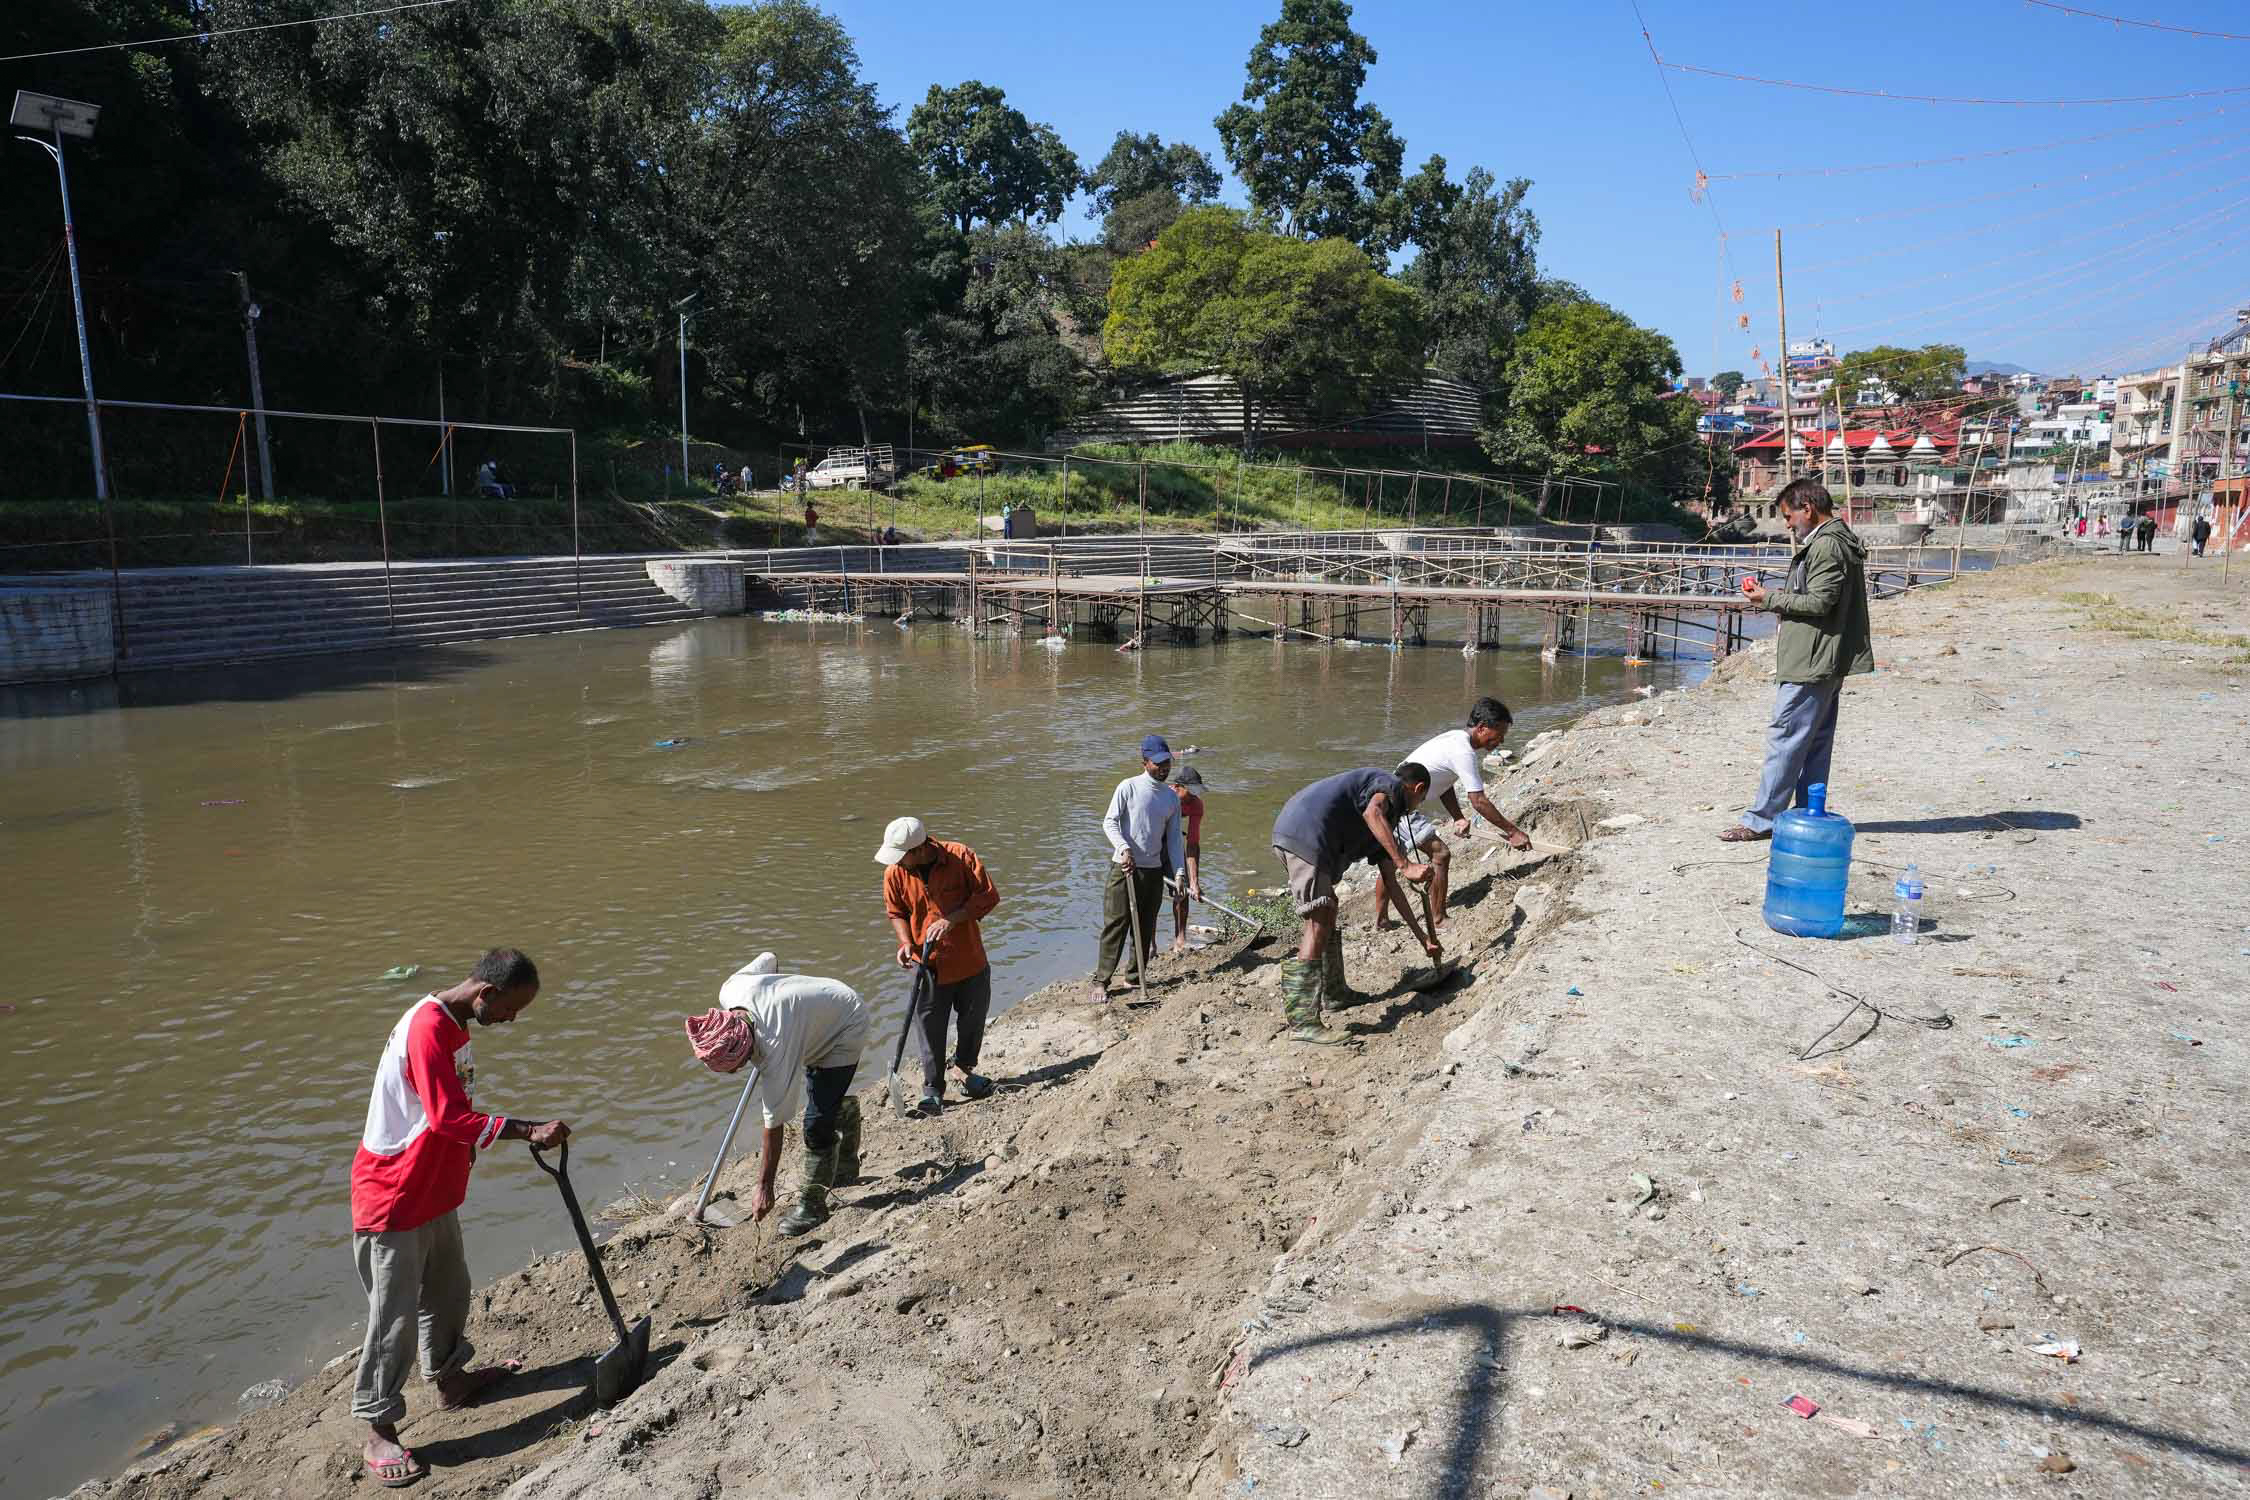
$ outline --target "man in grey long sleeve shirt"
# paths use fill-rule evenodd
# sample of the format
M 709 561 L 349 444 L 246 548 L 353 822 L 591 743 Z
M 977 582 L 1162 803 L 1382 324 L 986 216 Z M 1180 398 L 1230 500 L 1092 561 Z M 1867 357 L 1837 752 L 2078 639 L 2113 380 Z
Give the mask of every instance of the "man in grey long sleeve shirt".
M 1091 1003 L 1106 1003 L 1110 978 L 1123 958 L 1135 906 L 1140 914 L 1139 930 L 1135 935 L 1145 959 L 1152 947 L 1166 878 L 1184 864 L 1184 839 L 1179 798 L 1167 782 L 1173 755 L 1165 739 L 1152 733 L 1140 743 L 1143 772 L 1118 784 L 1104 816 L 1103 829 L 1113 851 L 1112 873 L 1105 888 L 1104 923 L 1088 998 Z M 1127 880 L 1133 881 L 1131 900 L 1127 896 Z

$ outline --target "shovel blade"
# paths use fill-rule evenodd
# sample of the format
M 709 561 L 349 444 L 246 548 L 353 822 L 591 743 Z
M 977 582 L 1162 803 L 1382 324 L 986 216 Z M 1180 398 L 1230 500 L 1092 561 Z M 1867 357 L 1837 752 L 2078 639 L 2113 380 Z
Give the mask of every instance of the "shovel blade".
M 613 1345 L 596 1360 L 591 1391 L 597 1405 L 607 1408 L 639 1386 L 644 1374 L 651 1330 L 651 1319 L 645 1316 L 629 1327 L 625 1340 Z

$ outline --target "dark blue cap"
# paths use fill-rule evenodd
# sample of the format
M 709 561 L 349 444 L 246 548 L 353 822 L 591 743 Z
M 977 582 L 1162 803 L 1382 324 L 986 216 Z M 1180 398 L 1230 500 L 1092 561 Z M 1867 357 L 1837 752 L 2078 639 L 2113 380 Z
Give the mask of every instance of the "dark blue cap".
M 1144 737 L 1140 745 L 1140 755 L 1144 760 L 1156 762 L 1166 762 L 1173 756 L 1167 741 L 1159 735 L 1152 734 Z

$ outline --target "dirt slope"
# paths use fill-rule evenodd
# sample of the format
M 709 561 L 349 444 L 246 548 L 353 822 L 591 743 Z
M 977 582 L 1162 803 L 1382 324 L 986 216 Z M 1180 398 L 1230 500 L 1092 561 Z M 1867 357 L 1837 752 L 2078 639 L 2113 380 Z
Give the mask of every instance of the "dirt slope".
M 1222 1376 L 1277 1260 L 1316 1223 L 1357 1219 L 1381 1189 L 1388 1154 L 1455 1080 L 1439 1045 L 1533 935 L 1513 894 L 1526 879 L 1550 893 L 1571 871 L 1483 846 L 1463 855 L 1448 945 L 1473 963 L 1441 989 L 1420 994 L 1400 984 L 1422 955 L 1399 936 L 1369 933 L 1365 894 L 1356 901 L 1349 976 L 1370 998 L 1338 1017 L 1365 1045 L 1331 1051 L 1279 1041 L 1278 945 L 1230 943 L 1158 963 L 1153 1003 L 1088 1008 L 1071 985 L 1033 995 L 994 1025 L 985 1065 L 1002 1091 L 927 1123 L 885 1117 L 873 1093 L 863 1182 L 816 1237 L 782 1242 L 765 1226 L 710 1232 L 658 1214 L 624 1226 L 604 1252 L 628 1319 L 653 1311 L 656 1372 L 641 1391 L 608 1413 L 590 1414 L 581 1395 L 589 1356 L 612 1339 L 577 1253 L 547 1257 L 480 1293 L 470 1333 L 485 1356 L 520 1355 L 531 1368 L 500 1397 L 466 1413 L 440 1413 L 416 1386 L 403 1439 L 436 1467 L 416 1491 L 432 1497 L 509 1493 L 540 1497 L 884 1494 L 1136 1496 L 1181 1490 L 1218 1443 Z M 274 1407 L 78 1494 L 159 1497 L 363 1495 L 347 1359 L 330 1366 Z M 748 1189 L 747 1157 L 724 1187 Z M 1547 819 L 1576 837 L 1576 816 Z

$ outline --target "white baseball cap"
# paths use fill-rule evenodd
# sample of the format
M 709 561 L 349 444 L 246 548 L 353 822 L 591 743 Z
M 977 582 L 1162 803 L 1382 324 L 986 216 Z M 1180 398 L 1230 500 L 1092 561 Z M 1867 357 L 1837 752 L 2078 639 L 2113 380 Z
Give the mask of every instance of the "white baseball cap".
M 886 826 L 883 843 L 874 856 L 875 861 L 887 866 L 899 863 L 906 853 L 926 842 L 928 836 L 923 822 L 916 817 L 904 816 L 893 820 Z

